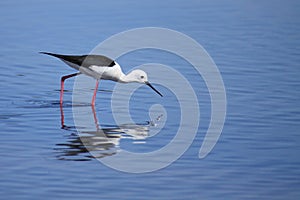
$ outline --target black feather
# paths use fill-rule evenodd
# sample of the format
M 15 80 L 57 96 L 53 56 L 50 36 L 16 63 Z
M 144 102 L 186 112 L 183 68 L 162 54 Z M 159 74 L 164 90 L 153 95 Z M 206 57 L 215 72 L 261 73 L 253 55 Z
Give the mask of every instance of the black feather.
M 111 59 L 105 56 L 101 55 L 83 55 L 79 56 L 75 55 L 63 55 L 45 52 L 38 52 L 40 53 L 49 55 L 60 59 L 64 61 L 70 62 L 79 66 L 85 67 L 89 67 L 93 65 L 111 67 L 115 65 L 115 62 Z

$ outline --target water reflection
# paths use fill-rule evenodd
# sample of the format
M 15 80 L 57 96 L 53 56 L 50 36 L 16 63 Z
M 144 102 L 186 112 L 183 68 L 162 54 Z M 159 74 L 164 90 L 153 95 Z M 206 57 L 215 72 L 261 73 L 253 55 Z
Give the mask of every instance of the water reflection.
M 119 145 L 122 138 L 129 138 L 135 141 L 141 142 L 145 142 L 145 140 L 149 135 L 149 128 L 156 126 L 158 121 L 160 120 L 162 116 L 157 117 L 155 120 L 147 122 L 144 124 L 123 124 L 119 126 L 107 126 L 100 128 L 99 127 L 96 111 L 94 106 L 91 106 L 95 127 L 95 131 L 75 132 L 74 127 L 66 126 L 64 120 L 64 114 L 63 107 L 64 106 L 60 105 L 61 119 L 61 128 L 67 130 L 72 131 L 71 134 L 66 136 L 67 140 L 63 143 L 56 144 L 56 148 L 55 149 L 58 153 L 57 158 L 61 160 L 87 161 L 96 158 L 100 158 L 108 156 L 112 156 L 120 151 Z

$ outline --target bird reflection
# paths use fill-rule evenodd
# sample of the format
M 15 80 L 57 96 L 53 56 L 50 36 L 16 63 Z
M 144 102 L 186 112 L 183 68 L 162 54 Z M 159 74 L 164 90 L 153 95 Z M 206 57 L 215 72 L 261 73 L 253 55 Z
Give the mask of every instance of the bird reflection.
M 103 128 L 99 128 L 98 120 L 94 106 L 91 106 L 95 127 L 95 131 L 74 132 L 67 136 L 67 142 L 57 144 L 55 149 L 58 153 L 57 158 L 61 160 L 88 161 L 97 158 L 102 158 L 108 156 L 112 156 L 120 151 L 119 146 L 120 140 L 123 138 L 130 138 L 136 141 L 145 141 L 149 134 L 149 128 L 156 125 L 155 121 L 150 121 L 144 124 L 123 124 L 119 126 L 107 126 Z M 72 127 L 66 126 L 64 120 L 64 114 L 63 107 L 64 106 L 60 105 L 61 117 L 61 128 L 63 129 L 72 131 Z M 155 120 L 157 121 L 162 117 L 160 116 Z

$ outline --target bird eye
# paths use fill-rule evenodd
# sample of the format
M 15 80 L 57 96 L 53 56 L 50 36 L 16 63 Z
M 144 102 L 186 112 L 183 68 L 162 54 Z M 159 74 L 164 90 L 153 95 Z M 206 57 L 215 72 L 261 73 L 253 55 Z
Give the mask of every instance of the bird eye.
M 143 77 L 145 76 L 140 76 L 141 79 L 145 78 Z

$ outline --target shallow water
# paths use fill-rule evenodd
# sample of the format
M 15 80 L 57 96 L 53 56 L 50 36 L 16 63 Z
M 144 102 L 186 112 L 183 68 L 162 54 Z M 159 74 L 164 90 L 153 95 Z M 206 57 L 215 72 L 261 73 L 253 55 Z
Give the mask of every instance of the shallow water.
M 1 40 L 0 58 L 1 62 L 0 107 L 0 136 L 1 154 L 0 171 L 0 195 L 7 199 L 112 199 L 284 199 L 298 199 L 300 195 L 299 145 L 300 139 L 298 132 L 300 116 L 299 97 L 300 26 L 299 1 L 261 1 L 255 3 L 251 1 L 188 1 L 184 3 L 167 1 L 156 1 L 137 3 L 132 1 L 75 3 L 70 1 L 52 1 L 47 3 L 38 1 L 24 2 L 11 1 L 0 3 Z M 198 159 L 198 152 L 209 124 L 210 116 L 210 100 L 208 91 L 203 80 L 199 80 L 192 71 L 186 72 L 182 70 L 188 67 L 186 62 L 165 52 L 145 50 L 135 52 L 122 56 L 118 61 L 126 72 L 136 66 L 146 63 L 160 63 L 168 65 L 182 73 L 195 87 L 201 109 L 200 124 L 196 137 L 191 146 L 179 159 L 166 168 L 151 173 L 133 174 L 116 171 L 106 166 L 90 155 L 80 139 L 73 120 L 72 105 L 73 80 L 67 80 L 63 110 L 63 124 L 59 98 L 60 76 L 75 72 L 58 60 L 38 54 L 39 50 L 70 54 L 85 54 L 109 36 L 128 29 L 145 26 L 156 26 L 174 29 L 188 35 L 204 46 L 217 65 L 222 75 L 227 95 L 227 115 L 222 135 L 212 152 L 203 159 Z M 159 149 L 170 142 L 178 128 L 178 103 L 172 93 L 166 88 L 155 85 L 166 97 L 161 98 L 147 87 L 141 87 L 133 95 L 130 110 L 132 116 L 138 127 L 134 127 L 130 124 L 116 125 L 111 114 L 111 98 L 114 82 L 101 81 L 95 111 L 98 123 L 111 140 L 102 140 L 97 131 L 85 136 L 88 142 L 103 142 L 100 149 L 92 149 L 100 157 L 115 156 L 122 148 L 134 152 L 148 152 Z M 152 104 L 162 104 L 169 113 L 155 123 L 160 124 L 167 117 L 166 125 L 160 134 L 147 138 L 149 131 L 157 128 L 151 122 L 160 116 L 149 117 L 148 111 Z M 91 114 L 92 109 L 89 105 L 81 104 L 77 106 L 87 108 Z M 131 130 L 140 130 L 137 135 L 130 135 Z M 96 125 L 92 114 L 91 125 Z

